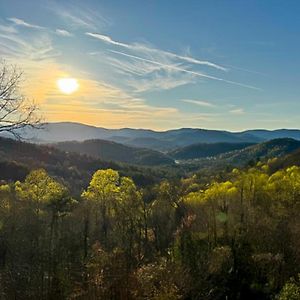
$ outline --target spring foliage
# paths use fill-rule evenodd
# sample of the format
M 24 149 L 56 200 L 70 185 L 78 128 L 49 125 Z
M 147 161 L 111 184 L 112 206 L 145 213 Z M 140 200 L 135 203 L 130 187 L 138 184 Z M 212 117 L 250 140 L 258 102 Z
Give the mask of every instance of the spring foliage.
M 3 183 L 0 188 L 0 299 L 227 299 L 299 299 L 300 247 L 300 168 L 295 166 L 271 173 L 267 165 L 259 164 L 247 170 L 235 169 L 227 175 L 226 180 L 203 183 L 196 175 L 177 182 L 164 181 L 147 189 L 139 190 L 131 178 L 125 177 L 111 169 L 96 171 L 89 184 L 79 197 L 74 198 L 65 186 L 42 170 L 32 171 L 23 182 Z

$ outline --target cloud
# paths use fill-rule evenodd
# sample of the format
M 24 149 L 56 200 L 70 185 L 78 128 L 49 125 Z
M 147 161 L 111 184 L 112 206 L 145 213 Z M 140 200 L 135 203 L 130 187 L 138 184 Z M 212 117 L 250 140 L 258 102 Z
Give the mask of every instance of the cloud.
M 32 67 L 32 63 L 38 64 L 37 62 L 46 60 L 50 60 L 60 55 L 60 52 L 56 50 L 53 44 L 49 30 L 38 30 L 31 32 L 18 31 L 15 26 L 10 26 L 7 20 L 6 23 L 0 26 L 0 55 L 6 60 L 14 64 L 16 63 L 22 67 L 29 65 Z M 28 23 L 22 20 L 14 18 L 9 18 L 14 20 L 14 24 L 21 24 L 18 26 L 23 26 L 32 28 L 36 26 Z M 26 72 L 28 71 L 24 69 Z
M 154 64 L 144 61 L 129 59 L 108 51 L 103 52 L 96 52 L 88 53 L 93 59 L 98 61 L 101 64 L 106 64 L 109 66 L 109 70 L 114 74 L 115 78 L 118 76 L 122 76 L 122 84 L 127 85 L 130 90 L 139 93 L 151 90 L 167 90 L 182 85 L 195 82 L 195 79 L 191 75 L 176 71 L 164 68 L 163 66 Z
M 17 32 L 16 28 L 12 26 L 0 25 L 0 32 L 9 33 L 9 34 L 13 33 L 17 33 Z
M 155 53 L 162 54 L 171 58 L 175 58 L 192 64 L 204 65 L 210 67 L 220 70 L 224 71 L 228 70 L 224 67 L 219 65 L 208 61 L 203 61 L 196 59 L 192 57 L 179 55 L 171 52 L 165 51 L 144 45 L 136 43 L 132 44 L 128 44 L 113 40 L 111 37 L 97 33 L 94 33 L 86 32 L 86 35 L 90 36 L 107 43 L 114 45 L 141 52 L 150 52 Z
M 241 115 L 245 114 L 245 112 L 243 108 L 238 108 L 228 111 L 232 114 L 237 115 Z
M 127 48 L 132 48 L 132 46 L 124 43 L 119 42 L 112 40 L 109 36 L 103 35 L 97 33 L 93 33 L 88 32 L 84 33 L 89 36 L 93 37 L 97 39 L 113 45 L 115 45 Z
M 69 31 L 62 29 L 56 29 L 56 31 L 55 31 L 57 35 L 63 36 L 65 37 L 69 37 L 73 36 Z
M 76 26 L 77 27 L 91 28 L 95 28 L 95 26 L 92 21 L 87 20 L 84 18 L 74 15 L 71 13 L 67 11 L 61 11 L 57 13 L 62 17 L 60 18 L 62 18 L 71 22 L 71 24 Z
M 200 106 L 213 108 L 217 106 L 209 102 L 201 100 L 200 100 L 184 99 L 180 101 L 182 101 L 183 102 L 192 104 Z
M 7 18 L 0 26 L 0 54 L 6 59 L 13 60 L 11 59 L 18 60 L 39 61 L 52 59 L 61 55 L 61 53 L 54 47 L 53 43 L 52 38 L 54 31 L 40 26 L 28 23 L 21 19 L 15 18 Z M 28 32 L 17 28 L 18 26 L 22 27 L 40 29 L 44 30 L 36 30 Z M 14 25 L 10 25 L 12 21 Z
M 209 70 L 226 72 L 228 71 L 225 67 L 215 63 L 198 59 L 185 55 L 181 55 L 155 48 L 149 45 L 137 43 L 125 43 L 115 40 L 109 36 L 97 33 L 87 32 L 85 34 L 110 45 L 126 49 L 126 51 L 120 51 L 117 49 L 109 49 L 105 52 L 92 53 L 94 57 L 98 55 L 105 61 L 113 66 L 115 71 L 130 78 L 126 81 L 128 85 L 135 88 L 137 92 L 142 92 L 147 90 L 166 89 L 170 89 L 182 85 L 190 83 L 195 83 L 195 78 L 200 78 L 223 82 L 229 84 L 255 90 L 261 90 L 254 86 L 226 79 L 219 76 L 210 75 L 205 72 L 194 69 L 197 67 L 209 68 Z M 108 52 L 115 54 L 120 57 L 108 55 Z
M 136 93 L 140 93 L 145 92 L 149 90 L 167 90 L 175 88 L 184 85 L 189 84 L 193 81 L 184 76 L 172 76 L 172 74 L 166 75 L 162 75 L 156 74 L 151 78 L 151 80 L 147 79 L 133 80 L 128 80 L 127 83 L 129 86 L 134 88 Z
M 15 25 L 20 26 L 26 27 L 29 28 L 40 29 L 44 29 L 44 27 L 32 24 L 27 22 L 23 20 L 18 18 L 12 17 L 13 18 L 9 18 L 7 19 L 15 24 Z
M 233 81 L 228 80 L 221 78 L 209 75 L 196 71 L 189 70 L 179 67 L 175 65 L 170 65 L 166 64 L 156 61 L 148 59 L 118 51 L 113 50 L 109 50 L 110 52 L 125 56 L 131 58 L 142 61 L 152 63 L 152 64 L 160 66 L 165 69 L 169 70 L 173 70 L 182 72 L 196 76 L 208 79 L 225 82 L 226 83 L 235 85 L 247 88 L 256 90 L 260 90 L 259 88 L 249 85 Z
M 84 28 L 87 30 L 95 30 L 100 27 L 101 28 L 105 27 L 110 24 L 110 20 L 102 16 L 97 10 L 88 9 L 86 5 L 82 5 L 78 2 L 74 5 L 61 1 L 60 3 L 56 2 L 57 3 L 51 2 L 48 7 L 48 8 L 58 16 L 69 26 L 77 28 Z
M 53 47 L 51 40 L 47 34 L 39 34 L 33 38 L 29 40 L 22 36 L 14 34 L 0 33 L 0 52 L 7 58 L 15 58 L 31 60 L 36 61 L 44 60 L 56 57 L 61 54 Z
M 264 76 L 268 76 L 264 73 L 252 70 L 246 69 L 247 68 L 242 68 L 230 65 L 227 65 L 226 63 L 226 67 L 239 71 L 250 73 L 259 75 Z

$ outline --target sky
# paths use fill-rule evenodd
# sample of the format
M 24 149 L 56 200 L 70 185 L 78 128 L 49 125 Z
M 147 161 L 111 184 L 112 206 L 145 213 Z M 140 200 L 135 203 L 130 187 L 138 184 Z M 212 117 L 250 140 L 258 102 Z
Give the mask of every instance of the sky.
M 161 130 L 185 127 L 220 129 L 235 131 L 256 128 L 300 128 L 300 58 L 300 1 L 292 0 L 278 1 L 188 0 L 154 0 L 150 1 L 132 0 L 112 0 L 108 1 L 94 0 L 77 1 L 65 0 L 56 1 L 46 0 L 0 0 L 0 58 L 7 63 L 17 65 L 24 73 L 22 92 L 37 103 L 45 120 L 50 122 L 70 121 L 110 128 L 128 127 Z M 75 78 L 79 85 L 78 91 L 65 95 L 57 86 L 57 80 L 65 77 Z

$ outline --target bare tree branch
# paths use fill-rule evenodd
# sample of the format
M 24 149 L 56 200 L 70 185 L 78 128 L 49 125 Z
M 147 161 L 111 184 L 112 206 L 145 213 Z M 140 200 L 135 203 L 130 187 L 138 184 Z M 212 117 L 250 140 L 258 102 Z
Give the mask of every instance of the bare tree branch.
M 23 72 L 19 70 L 16 66 L 8 65 L 3 61 L 0 62 L 0 132 L 8 132 L 18 139 L 22 138 L 21 128 L 41 128 L 41 118 L 38 113 L 38 106 L 32 101 L 31 101 L 22 94 L 20 90 L 20 86 L 23 76 Z

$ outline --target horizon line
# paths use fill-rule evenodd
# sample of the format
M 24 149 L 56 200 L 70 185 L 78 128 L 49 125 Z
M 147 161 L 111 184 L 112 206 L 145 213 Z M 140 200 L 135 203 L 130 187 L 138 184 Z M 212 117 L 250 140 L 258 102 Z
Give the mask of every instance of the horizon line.
M 45 125 L 50 124 L 54 124 L 65 123 L 81 125 L 91 127 L 102 129 L 113 130 L 122 130 L 126 129 L 139 130 L 151 131 L 156 132 L 164 132 L 176 130 L 189 129 L 213 131 L 218 131 L 236 133 L 240 133 L 248 131 L 256 131 L 263 130 L 268 131 L 289 130 L 299 130 L 300 132 L 300 128 L 292 128 L 280 127 L 275 129 L 261 128 L 251 128 L 238 130 L 222 129 L 217 129 L 202 127 L 179 127 L 166 129 L 158 130 L 149 128 L 135 127 L 122 127 L 114 128 L 106 127 L 95 125 L 88 124 L 74 121 L 50 121 L 41 123 Z

